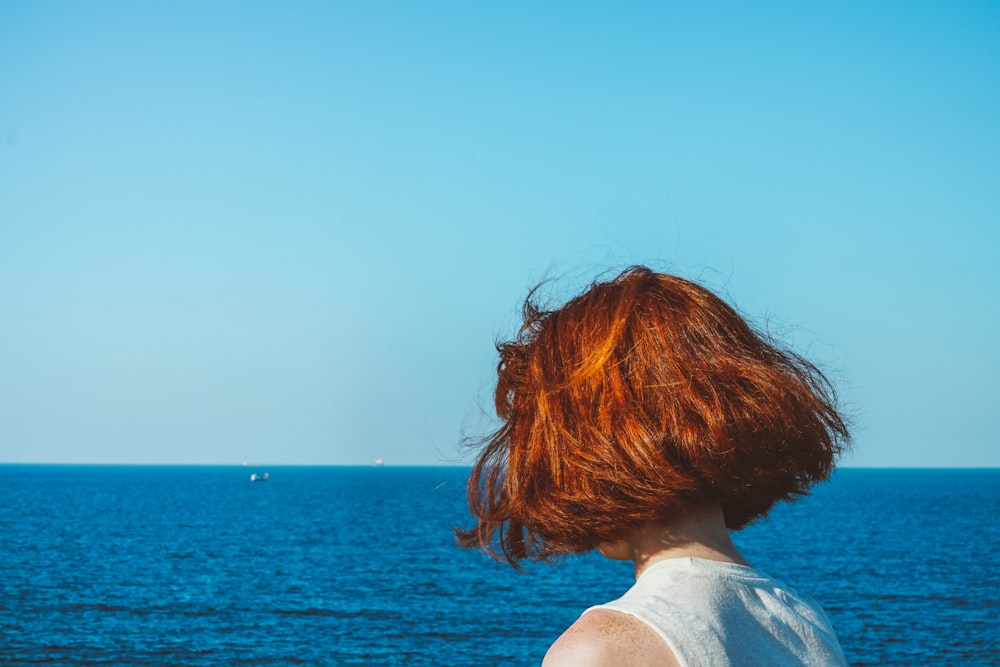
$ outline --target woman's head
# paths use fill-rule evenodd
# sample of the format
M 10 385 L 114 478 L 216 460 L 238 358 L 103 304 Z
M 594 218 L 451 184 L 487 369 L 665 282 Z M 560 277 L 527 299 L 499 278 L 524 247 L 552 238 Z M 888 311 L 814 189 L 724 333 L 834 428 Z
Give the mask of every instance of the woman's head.
M 523 325 L 515 340 L 498 345 L 500 356 L 495 402 L 501 426 L 484 444 L 469 481 L 468 498 L 477 526 L 457 533 L 462 544 L 502 552 L 510 561 L 592 550 L 599 544 L 620 541 L 636 528 L 652 521 L 667 521 L 704 506 L 721 505 L 729 528 L 738 529 L 766 514 L 777 501 L 805 494 L 810 486 L 828 476 L 848 434 L 831 385 L 816 367 L 757 333 L 735 310 L 703 287 L 684 279 L 635 266 L 608 282 L 598 283 L 556 310 L 542 310 L 527 300 Z

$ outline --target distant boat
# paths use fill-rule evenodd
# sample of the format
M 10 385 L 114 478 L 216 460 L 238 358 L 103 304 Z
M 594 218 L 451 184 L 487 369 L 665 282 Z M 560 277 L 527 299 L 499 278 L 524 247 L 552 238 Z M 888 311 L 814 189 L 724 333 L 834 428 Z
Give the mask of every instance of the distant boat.
M 264 482 L 268 481 L 269 475 L 266 471 L 262 474 L 254 473 L 250 475 L 250 481 L 255 482 Z
M 374 465 L 377 466 L 382 466 L 383 464 L 383 460 L 380 458 L 376 458 L 374 461 Z

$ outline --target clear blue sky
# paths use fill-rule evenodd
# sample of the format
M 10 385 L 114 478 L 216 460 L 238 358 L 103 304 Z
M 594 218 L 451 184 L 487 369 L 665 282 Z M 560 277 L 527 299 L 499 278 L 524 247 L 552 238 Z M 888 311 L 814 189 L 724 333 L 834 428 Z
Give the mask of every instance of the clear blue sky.
M 543 276 L 560 278 L 549 293 L 566 295 L 606 268 L 640 262 L 701 280 L 789 339 L 834 376 L 856 421 L 856 448 L 845 464 L 860 466 L 999 466 L 1000 277 L 1000 4 L 985 2 L 702 3 L 253 2 L 18 2 L 0 1 L 0 461 L 327 464 L 435 464 L 468 461 L 458 442 L 485 425 L 496 358 L 493 340 L 513 333 L 520 299 Z

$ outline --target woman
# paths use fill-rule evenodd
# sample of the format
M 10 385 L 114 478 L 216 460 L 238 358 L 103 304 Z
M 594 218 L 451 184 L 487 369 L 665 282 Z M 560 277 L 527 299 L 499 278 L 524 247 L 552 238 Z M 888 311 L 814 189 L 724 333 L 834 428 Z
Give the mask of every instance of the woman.
M 608 282 L 596 284 L 558 309 L 546 311 L 526 302 L 523 327 L 514 342 L 501 343 L 495 403 L 501 426 L 485 443 L 469 479 L 468 498 L 477 526 L 457 533 L 462 546 L 478 546 L 513 563 L 597 549 L 607 557 L 634 561 L 636 584 L 619 599 L 587 610 L 548 650 L 543 666 L 744 665 L 844 665 L 843 653 L 825 615 L 816 603 L 751 568 L 730 540 L 729 534 L 766 515 L 776 502 L 805 494 L 811 485 L 827 478 L 849 435 L 832 387 L 815 366 L 756 333 L 736 311 L 703 287 L 681 278 L 634 266 Z

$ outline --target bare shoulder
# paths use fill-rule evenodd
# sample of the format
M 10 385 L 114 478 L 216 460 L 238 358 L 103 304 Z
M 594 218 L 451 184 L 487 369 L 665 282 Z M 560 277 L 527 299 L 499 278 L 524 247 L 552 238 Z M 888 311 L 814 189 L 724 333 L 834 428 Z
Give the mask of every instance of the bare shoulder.
M 637 667 L 679 667 L 679 663 L 663 639 L 643 622 L 627 614 L 605 609 L 595 609 L 584 614 L 559 637 L 544 656 L 543 667 L 616 667 L 620 666 Z

